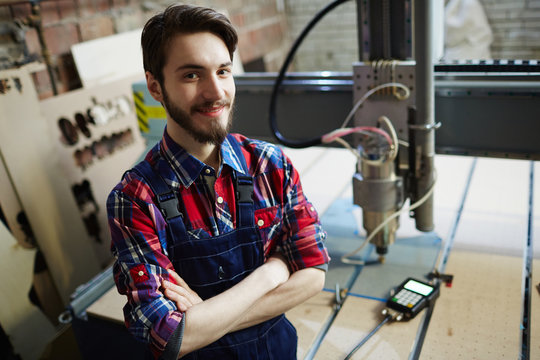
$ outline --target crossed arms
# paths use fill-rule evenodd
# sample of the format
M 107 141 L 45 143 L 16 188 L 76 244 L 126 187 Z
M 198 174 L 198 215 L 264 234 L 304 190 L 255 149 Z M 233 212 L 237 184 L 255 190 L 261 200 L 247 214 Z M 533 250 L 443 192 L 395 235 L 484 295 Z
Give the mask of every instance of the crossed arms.
M 180 351 L 180 356 L 205 346 L 215 341 L 230 332 L 249 327 L 270 319 L 283 313 L 313 296 L 321 290 L 324 284 L 325 272 L 317 268 L 306 268 L 290 274 L 286 263 L 280 256 L 275 255 L 238 284 L 226 291 L 209 299 L 202 301 L 176 273 L 171 272 L 178 285 L 167 281 L 163 282 L 165 296 L 176 303 L 179 310 L 185 312 L 186 320 L 184 334 Z
M 323 286 L 325 273 L 316 267 L 328 263 L 329 257 L 323 243 L 325 236 L 315 211 L 303 194 L 298 175 L 284 154 L 270 160 L 277 162 L 268 169 L 261 169 L 259 182 L 275 184 L 269 187 L 276 190 L 276 194 L 267 194 L 271 202 L 282 206 L 282 217 L 276 225 L 282 226 L 267 240 L 273 251 L 279 248 L 286 257 L 286 261 L 277 255 L 272 256 L 249 276 L 230 289 L 203 302 L 182 280 L 174 277 L 173 266 L 167 254 L 166 223 L 155 203 L 153 193 L 144 180 L 131 172 L 111 193 L 106 203 L 112 239 L 111 248 L 116 259 L 114 269 L 115 279 L 119 293 L 127 296 L 127 303 L 124 309 L 126 326 L 136 338 L 148 342 L 155 355 L 159 355 L 166 347 L 167 343 L 180 321 L 184 322 L 184 332 L 180 349 L 182 355 L 209 344 L 230 332 L 257 324 L 281 314 L 319 292 Z M 165 280 L 175 281 L 177 285 L 169 283 Z M 265 151 L 270 154 L 279 152 Z

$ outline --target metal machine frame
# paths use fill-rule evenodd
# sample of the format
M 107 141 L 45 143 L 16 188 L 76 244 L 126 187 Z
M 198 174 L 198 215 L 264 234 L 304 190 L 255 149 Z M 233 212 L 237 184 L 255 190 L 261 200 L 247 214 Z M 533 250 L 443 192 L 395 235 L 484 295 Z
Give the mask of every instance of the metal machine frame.
M 435 133 L 435 153 L 440 154 L 535 160 L 540 160 L 540 143 L 537 138 L 540 128 L 536 118 L 540 112 L 540 63 L 536 61 L 491 61 L 482 63 L 438 64 L 434 66 L 435 106 L 435 119 L 442 125 Z M 321 134 L 339 127 L 352 107 L 353 91 L 353 76 L 352 72 L 289 73 L 286 78 L 279 96 L 278 123 L 283 132 L 293 139 L 300 139 Z M 266 119 L 272 85 L 276 77 L 276 73 L 247 73 L 235 76 L 237 87 L 235 117 L 232 129 L 267 141 L 276 141 L 269 128 L 260 126 L 260 119 Z
M 351 108 L 367 91 L 374 88 L 381 75 L 379 64 L 386 64 L 390 79 L 382 82 L 390 83 L 396 77 L 411 90 L 411 97 L 405 102 L 397 106 L 391 98 L 392 92 L 377 92 L 377 99 L 356 113 L 354 126 L 374 125 L 377 116 L 390 113 L 400 140 L 407 143 L 407 155 L 392 158 L 386 154 L 363 152 L 358 137 L 347 138 L 348 142 L 359 148 L 361 155 L 353 182 L 354 202 L 363 208 L 364 227 L 380 255 L 384 256 L 399 225 L 392 215 L 402 208 L 404 198 L 409 198 L 412 203 L 422 203 L 411 215 L 415 218 L 417 230 L 433 231 L 433 199 L 430 191 L 435 181 L 434 159 L 435 153 L 538 160 L 540 156 L 540 145 L 536 138 L 539 126 L 533 121 L 540 107 L 537 97 L 540 93 L 540 67 L 537 61 L 467 61 L 461 63 L 433 65 L 433 1 L 358 1 L 358 37 L 361 63 L 355 65 L 352 73 L 331 74 L 327 72 L 283 75 L 283 69 L 277 77 L 266 74 L 252 74 L 236 77 L 238 110 L 233 129 L 249 136 L 273 140 L 274 135 L 281 143 L 284 132 L 293 144 L 302 143 L 301 139 L 311 139 L 341 127 Z M 263 118 L 270 102 L 272 133 L 253 127 L 252 119 Z M 418 357 L 433 308 L 431 307 L 420 329 L 413 353 L 413 359 Z M 276 87 L 271 91 L 272 84 L 280 82 L 284 84 L 278 96 L 281 106 L 277 111 L 281 132 L 276 132 L 274 114 Z M 530 273 L 524 273 L 524 310 L 530 305 Z M 528 354 L 530 337 L 529 328 L 523 328 L 522 355 Z M 523 312 L 523 324 L 529 324 L 529 311 Z M 411 57 L 415 59 L 412 70 L 406 70 Z M 371 238 L 379 229 L 379 225 L 385 225 L 382 232 Z M 374 158 L 378 166 L 369 165 Z M 530 257 L 526 263 L 530 268 Z

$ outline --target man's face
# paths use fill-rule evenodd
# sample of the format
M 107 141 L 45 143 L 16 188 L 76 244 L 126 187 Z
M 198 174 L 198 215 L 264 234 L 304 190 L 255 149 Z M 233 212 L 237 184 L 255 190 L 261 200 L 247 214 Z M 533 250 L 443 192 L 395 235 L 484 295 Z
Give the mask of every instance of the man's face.
M 170 118 L 195 140 L 201 143 L 221 144 L 230 129 L 235 91 L 235 86 L 232 74 L 232 62 L 227 48 L 224 42 L 217 36 L 208 32 L 190 34 L 181 34 L 173 38 L 169 46 L 168 58 L 163 69 L 164 80 L 162 86 L 162 102 Z

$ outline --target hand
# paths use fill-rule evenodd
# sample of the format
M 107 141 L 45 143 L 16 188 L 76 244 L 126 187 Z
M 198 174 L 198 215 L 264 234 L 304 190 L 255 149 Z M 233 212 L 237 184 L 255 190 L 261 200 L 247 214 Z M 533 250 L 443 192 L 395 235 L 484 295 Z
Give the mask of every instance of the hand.
M 197 293 L 190 289 L 187 283 L 175 272 L 171 270 L 168 270 L 170 274 L 176 282 L 177 284 L 172 283 L 166 280 L 163 280 L 162 285 L 164 289 L 163 294 L 170 300 L 175 302 L 177 307 L 179 311 L 183 312 L 187 311 L 190 307 L 194 305 L 202 302 L 202 300 Z
M 277 252 L 270 256 L 264 265 L 271 268 L 272 274 L 272 279 L 277 280 L 276 287 L 287 281 L 289 279 L 290 273 L 287 262 L 282 254 Z

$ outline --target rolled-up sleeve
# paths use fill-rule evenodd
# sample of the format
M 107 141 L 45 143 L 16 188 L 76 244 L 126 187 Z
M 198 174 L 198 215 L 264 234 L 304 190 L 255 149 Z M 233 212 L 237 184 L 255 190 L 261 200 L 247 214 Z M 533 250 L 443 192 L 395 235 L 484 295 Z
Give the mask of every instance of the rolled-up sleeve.
M 281 246 L 284 254 L 288 260 L 292 270 L 294 271 L 310 267 L 316 267 L 325 269 L 330 259 L 328 252 L 324 243 L 326 237 L 326 233 L 322 228 L 318 214 L 313 205 L 309 202 L 304 194 L 301 184 L 299 174 L 293 166 L 289 158 L 283 155 L 284 176 L 283 181 L 284 200 L 283 209 L 282 236 Z
M 174 353 L 177 359 L 180 345 L 174 334 L 182 333 L 178 329 L 182 322 L 183 314 L 179 312 L 173 302 L 164 297 L 161 286 L 163 280 L 175 282 L 173 278 L 169 276 L 168 270 L 172 270 L 173 266 L 166 254 L 166 246 L 162 245 L 165 238 L 165 224 L 156 207 L 149 201 L 145 201 L 145 197 L 151 197 L 143 184 L 135 180 L 131 183 L 125 179 L 110 194 L 107 200 L 108 221 L 112 239 L 111 248 L 115 261 L 113 268 L 114 278 L 118 292 L 127 296 L 127 302 L 124 309 L 125 324 L 131 334 L 139 340 L 147 343 L 156 359 L 161 356 L 170 340 L 174 340 L 176 350 L 168 348 L 167 354 Z

